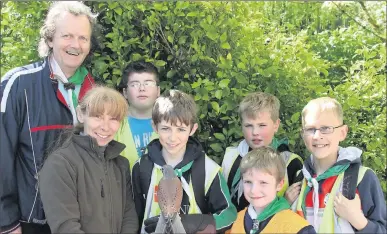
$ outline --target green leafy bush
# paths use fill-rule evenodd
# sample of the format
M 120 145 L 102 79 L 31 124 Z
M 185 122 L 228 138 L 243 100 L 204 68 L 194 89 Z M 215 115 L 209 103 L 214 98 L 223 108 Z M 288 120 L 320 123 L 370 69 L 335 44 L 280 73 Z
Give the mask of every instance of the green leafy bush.
M 256 91 L 265 91 L 275 95 L 281 100 L 281 127 L 277 137 L 287 137 L 292 150 L 304 156 L 308 155 L 300 136 L 300 111 L 310 99 L 325 95 L 337 98 L 343 105 L 346 123 L 351 128 L 344 145 L 356 145 L 364 151 L 362 160 L 365 165 L 371 167 L 377 174 L 381 181 L 385 181 L 386 159 L 386 104 L 386 66 L 385 35 L 386 2 L 309 2 L 145 2 L 104 2 L 87 2 L 95 11 L 100 13 L 98 20 L 100 28 L 98 35 L 99 43 L 88 65 L 97 79 L 112 87 L 119 83 L 123 68 L 130 62 L 142 59 L 152 62 L 160 69 L 162 90 L 176 88 L 192 94 L 200 109 L 199 114 L 200 127 L 198 137 L 203 144 L 209 156 L 220 164 L 226 147 L 237 143 L 242 137 L 239 119 L 237 113 L 238 104 L 246 94 Z M 2 2 L 1 48 L 2 75 L 9 69 L 37 59 L 36 47 L 39 29 L 49 2 Z M 386 191 L 386 185 L 382 182 L 383 190 Z

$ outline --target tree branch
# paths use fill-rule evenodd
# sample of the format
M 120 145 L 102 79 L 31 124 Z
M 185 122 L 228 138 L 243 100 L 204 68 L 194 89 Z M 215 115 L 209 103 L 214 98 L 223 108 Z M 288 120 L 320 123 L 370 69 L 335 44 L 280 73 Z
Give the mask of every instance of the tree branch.
M 368 19 L 368 21 L 375 29 L 379 30 L 380 28 L 380 27 L 377 23 L 376 21 L 370 14 L 364 3 L 365 2 L 359 1 L 357 2 L 359 3 L 366 14 Z
M 357 24 L 365 30 L 369 32 L 378 38 L 383 42 L 387 41 L 385 40 L 387 39 L 381 36 L 375 32 L 366 27 L 356 20 L 349 14 L 338 5 L 334 2 L 332 0 L 332 2 L 340 11 L 346 15 Z

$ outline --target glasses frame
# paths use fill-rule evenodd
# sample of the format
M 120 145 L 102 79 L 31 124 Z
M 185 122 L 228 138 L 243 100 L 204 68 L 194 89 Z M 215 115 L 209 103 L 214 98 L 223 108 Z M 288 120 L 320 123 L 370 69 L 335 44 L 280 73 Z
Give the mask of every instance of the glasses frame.
M 321 134 L 326 135 L 331 134 L 333 133 L 335 129 L 339 128 L 345 125 L 346 124 L 342 124 L 340 125 L 335 127 L 333 126 L 325 126 L 318 128 L 312 128 L 304 129 L 306 128 L 301 129 L 301 134 L 305 136 L 312 136 L 316 134 L 317 130 L 320 131 Z M 326 128 L 333 129 L 328 133 L 323 133 L 321 130 L 321 128 Z M 306 133 L 306 129 L 307 130 L 310 129 L 314 129 L 313 135 L 311 132 L 310 134 Z
M 142 85 L 145 88 L 151 87 L 155 87 L 159 86 L 158 82 L 156 81 L 150 80 L 148 80 L 143 82 L 135 81 L 134 81 L 128 84 L 127 87 L 128 88 L 136 89 L 140 89 Z M 146 85 L 146 83 L 154 83 L 154 85 Z M 134 86 L 131 86 L 134 84 L 139 84 L 137 88 L 136 86 L 138 85 Z

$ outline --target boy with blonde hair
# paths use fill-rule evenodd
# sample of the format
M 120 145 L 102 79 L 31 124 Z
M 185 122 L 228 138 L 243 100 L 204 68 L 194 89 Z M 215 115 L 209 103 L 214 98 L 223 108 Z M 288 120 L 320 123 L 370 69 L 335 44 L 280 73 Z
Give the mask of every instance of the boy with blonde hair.
M 240 169 L 243 183 L 244 196 L 249 203 L 248 207 L 239 212 L 237 219 L 232 226 L 231 233 L 293 233 L 315 233 L 314 229 L 307 221 L 290 210 L 290 206 L 285 198 L 277 196 L 278 191 L 280 191 L 284 185 L 284 179 L 286 172 L 286 167 L 285 162 L 281 156 L 273 149 L 267 146 L 263 146 L 249 152 L 243 158 L 240 165 Z
M 240 104 L 239 109 L 239 115 L 241 119 L 242 129 L 244 140 L 240 142 L 237 147 L 228 147 L 225 154 L 222 165 L 223 173 L 229 187 L 233 204 L 236 206 L 238 211 L 244 209 L 248 204 L 243 195 L 243 190 L 241 176 L 239 166 L 242 159 L 249 151 L 265 146 L 269 146 L 280 152 L 286 163 L 287 170 L 285 176 L 285 183 L 283 187 L 279 192 L 279 196 L 285 195 L 286 199 L 291 203 L 293 203 L 300 191 L 300 183 L 296 183 L 302 179 L 302 173 L 298 173 L 302 168 L 302 158 L 296 154 L 290 152 L 287 144 L 287 140 L 278 140 L 274 136 L 278 129 L 280 124 L 279 116 L 280 102 L 275 96 L 267 93 L 259 92 L 247 94 Z
M 297 213 L 306 218 L 314 227 L 317 233 L 386 233 L 386 205 L 380 183 L 376 175 L 371 169 L 361 166 L 360 157 L 362 153 L 360 149 L 353 147 L 342 148 L 338 144 L 345 139 L 349 128 L 343 123 L 343 111 L 341 106 L 334 98 L 324 97 L 309 101 L 302 111 L 302 135 L 305 145 L 312 155 L 305 161 L 302 171 L 305 177 L 297 204 Z
M 175 204 L 180 210 L 182 223 L 187 233 L 194 233 L 205 230 L 215 219 L 216 231 L 221 232 L 230 228 L 236 217 L 237 212 L 230 199 L 229 190 L 221 172 L 221 167 L 207 156 L 199 142 L 192 136 L 198 128 L 196 105 L 191 96 L 178 90 L 169 90 L 156 100 L 152 113 L 153 128 L 159 137 L 148 144 L 147 153 L 139 159 L 134 166 L 132 175 L 133 183 L 134 198 L 142 232 L 154 233 L 160 212 L 157 195 L 158 184 L 162 176 L 162 167 L 167 164 L 173 167 L 176 174 L 182 182 L 183 196 L 181 204 Z

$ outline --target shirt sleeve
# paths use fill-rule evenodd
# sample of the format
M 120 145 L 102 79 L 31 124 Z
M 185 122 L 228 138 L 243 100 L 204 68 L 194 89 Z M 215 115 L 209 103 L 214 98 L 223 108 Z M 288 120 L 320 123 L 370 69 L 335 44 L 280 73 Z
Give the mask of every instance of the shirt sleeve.
M 10 90 L 5 90 L 11 88 L 7 86 L 8 80 L 3 81 L 0 86 L 1 107 L 0 120 L 0 169 L 1 173 L 0 194 L 0 228 L 4 234 L 10 232 L 20 226 L 19 220 L 21 215 L 19 210 L 18 193 L 16 170 L 16 166 L 15 166 L 17 150 L 19 142 L 20 119 L 22 114 L 23 109 L 20 107 L 23 106 L 22 99 L 18 95 L 17 91 L 18 79 L 16 79 Z
M 138 219 L 133 198 L 132 187 L 130 172 L 129 167 L 126 174 L 126 200 L 124 212 L 123 223 L 121 231 L 121 233 L 136 233 L 138 230 L 139 226 Z
M 289 186 L 296 182 L 297 182 L 297 177 L 298 173 L 302 173 L 301 171 L 303 166 L 303 162 L 297 157 L 291 161 L 287 167 L 287 171 L 289 182 Z
M 138 160 L 133 167 L 132 176 L 132 183 L 133 189 L 132 189 L 135 206 L 135 207 L 138 217 L 139 228 L 140 226 L 141 228 L 144 217 L 145 207 L 145 199 L 146 199 L 143 195 L 141 188 L 140 168 L 139 160 Z
M 361 233 L 386 233 L 386 204 L 384 194 L 381 187 L 380 182 L 376 175 L 372 170 L 368 169 L 364 175 L 363 179 L 359 184 L 357 189 L 361 200 L 361 204 L 363 212 L 368 221 L 366 227 L 361 230 L 355 230 L 356 232 Z
M 215 220 L 217 232 L 221 232 L 229 229 L 237 217 L 237 211 L 235 207 L 232 203 L 230 197 L 229 188 L 228 190 L 227 184 L 221 172 L 218 172 L 213 181 L 206 195 L 208 201 L 209 207 L 209 211 L 212 213 Z
M 40 173 L 40 191 L 43 205 L 47 219 L 49 225 L 52 233 L 85 233 L 82 229 L 80 222 L 80 210 L 77 198 L 76 183 L 76 175 L 75 170 L 69 162 L 61 155 L 53 154 L 47 159 Z

